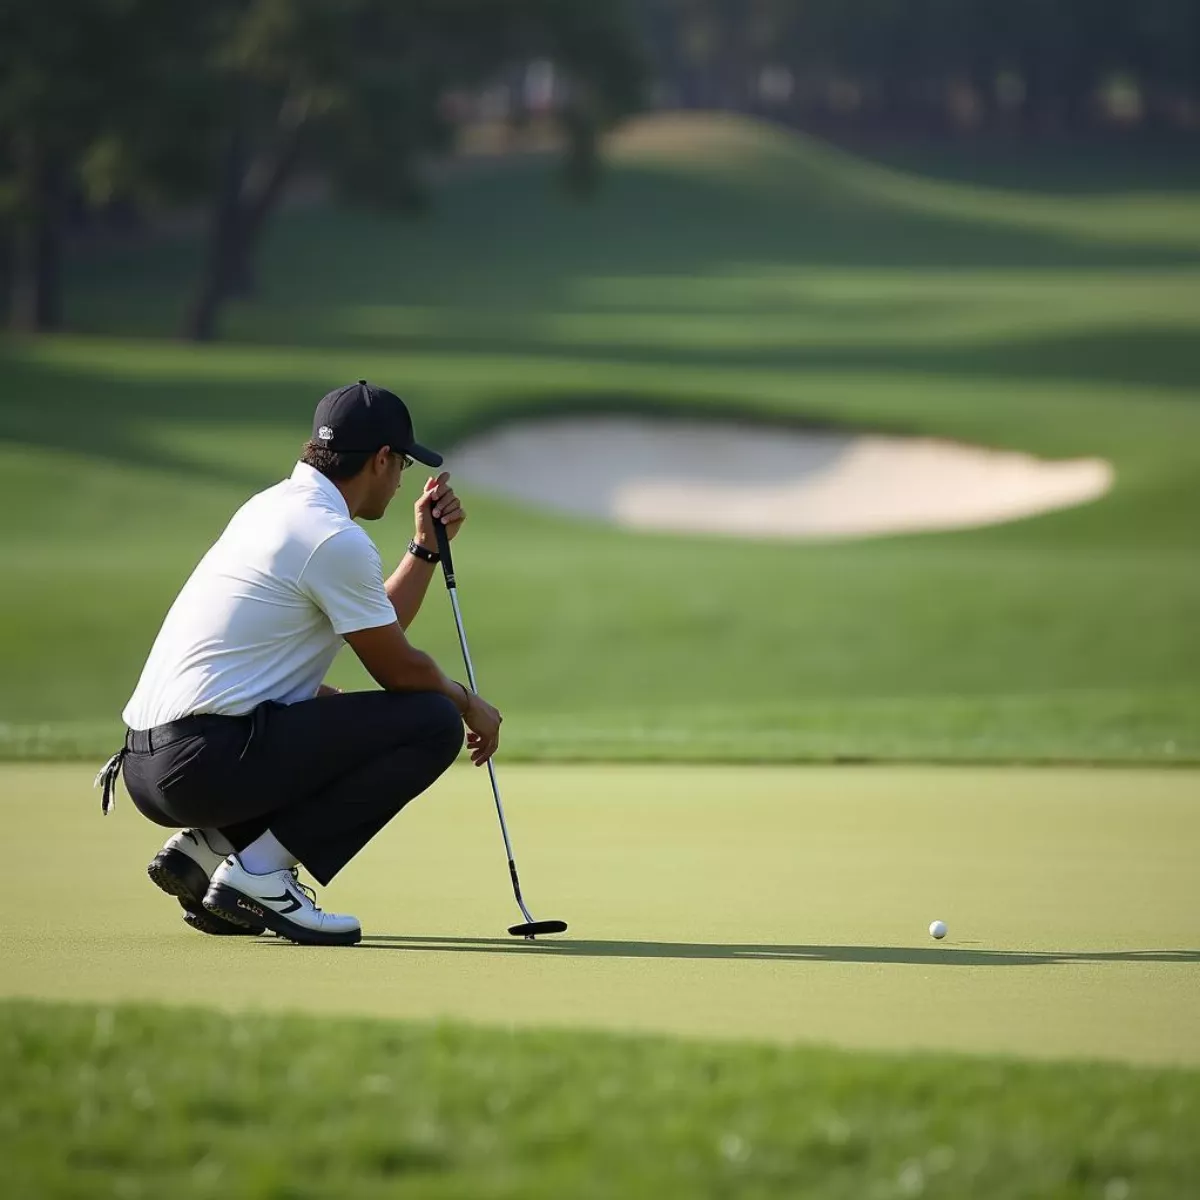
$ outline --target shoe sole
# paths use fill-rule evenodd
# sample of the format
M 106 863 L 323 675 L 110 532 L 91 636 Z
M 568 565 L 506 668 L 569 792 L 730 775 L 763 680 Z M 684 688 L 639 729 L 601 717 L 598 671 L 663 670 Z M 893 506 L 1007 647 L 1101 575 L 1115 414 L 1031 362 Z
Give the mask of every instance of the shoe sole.
M 241 936 L 256 937 L 266 933 L 265 927 L 240 926 L 222 917 L 209 912 L 202 907 L 194 906 L 191 901 L 180 899 L 180 903 L 184 910 L 183 920 L 186 925 L 204 934 L 215 936 Z
M 208 889 L 209 880 L 203 869 L 192 859 L 180 850 L 161 850 L 147 867 L 147 873 L 152 882 L 166 894 L 177 899 L 185 912 L 185 922 L 200 932 L 217 936 L 251 936 L 263 933 L 266 926 L 248 921 L 235 923 L 220 915 L 209 913 L 203 906 L 203 898 Z
M 305 928 L 226 884 L 211 884 L 204 898 L 204 907 L 210 912 L 230 922 L 250 927 L 256 922 L 260 922 L 280 936 L 297 944 L 312 945 L 354 945 L 360 943 L 362 936 L 361 926 L 343 933 L 327 933 Z

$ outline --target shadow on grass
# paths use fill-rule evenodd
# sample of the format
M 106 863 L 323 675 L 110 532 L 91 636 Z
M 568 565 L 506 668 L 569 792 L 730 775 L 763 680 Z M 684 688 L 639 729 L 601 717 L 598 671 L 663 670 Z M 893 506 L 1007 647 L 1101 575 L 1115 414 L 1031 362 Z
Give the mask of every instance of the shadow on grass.
M 952 345 L 914 335 L 906 341 L 873 339 L 868 330 L 860 341 L 838 344 L 792 343 L 767 329 L 758 344 L 725 344 L 696 335 L 694 342 L 646 344 L 618 335 L 590 341 L 517 329 L 512 335 L 428 329 L 413 335 L 344 329 L 333 338 L 315 331 L 303 343 L 333 351 L 350 347 L 369 353 L 434 353 L 469 361 L 470 356 L 519 356 L 532 360 L 593 362 L 609 368 L 669 367 L 687 369 L 698 365 L 763 370 L 854 374 L 866 371 L 897 376 L 936 377 L 1020 383 L 1123 384 L 1174 389 L 1185 399 L 1193 397 L 1200 375 L 1200 339 L 1194 329 L 1150 326 L 1119 328 L 1100 323 L 1092 330 L 967 336 Z M 282 327 L 274 331 L 280 345 L 295 343 L 307 324 L 298 320 L 290 336 Z M 803 374 L 797 374 L 797 391 L 803 384 Z
M 820 961 L 907 964 L 941 966 L 1026 966 L 1071 963 L 1143 962 L 1200 964 L 1200 950 L 1060 951 L 1015 951 L 960 949 L 953 947 L 891 947 L 834 945 L 725 944 L 603 940 L 547 940 L 532 942 L 514 939 L 375 935 L 364 937 L 359 948 L 464 953 L 529 953 L 573 957 L 590 957 Z
M 1003 344 L 949 347 L 880 345 L 866 340 L 855 345 L 724 349 L 715 355 L 683 347 L 636 348 L 530 344 L 519 348 L 531 361 L 578 354 L 620 375 L 622 369 L 667 366 L 694 369 L 701 364 L 796 372 L 795 402 L 695 396 L 682 387 L 678 396 L 621 388 L 577 390 L 522 383 L 519 363 L 512 378 L 492 386 L 471 386 L 454 401 L 416 402 L 420 432 L 429 444 L 452 446 L 466 435 L 524 417 L 615 412 L 762 422 L 775 426 L 837 428 L 836 424 L 801 417 L 806 409 L 821 410 L 822 391 L 813 392 L 805 372 L 854 377 L 864 369 L 903 380 L 954 379 L 963 383 L 964 411 L 969 413 L 971 380 L 1081 384 L 1089 379 L 1174 389 L 1179 398 L 1193 398 L 1200 375 L 1200 340 L 1189 330 L 1146 329 L 1013 339 Z M 313 405 L 326 389 L 344 381 L 333 366 L 315 369 L 312 382 L 297 382 L 281 367 L 282 378 L 182 379 L 156 375 L 107 378 L 101 369 L 79 371 L 66 364 L 23 361 L 18 347 L 0 346 L 0 373 L 6 385 L 0 445 L 13 443 L 40 450 L 66 451 L 117 464 L 157 469 L 256 491 L 286 475 L 307 434 Z M 450 338 L 440 343 L 431 335 L 424 342 L 464 364 L 483 350 L 480 341 Z M 899 434 L 924 431 L 921 423 L 894 418 L 870 422 L 875 431 Z M 253 455 L 240 449 L 246 436 L 259 439 L 265 448 Z M 404 380 L 387 380 L 404 391 Z

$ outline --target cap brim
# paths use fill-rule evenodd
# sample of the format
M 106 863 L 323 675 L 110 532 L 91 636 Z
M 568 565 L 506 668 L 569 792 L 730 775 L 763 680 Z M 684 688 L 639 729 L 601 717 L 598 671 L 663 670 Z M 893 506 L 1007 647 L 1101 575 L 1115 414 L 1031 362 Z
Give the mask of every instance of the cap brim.
M 432 450 L 418 443 L 413 442 L 404 450 L 409 456 L 425 465 L 436 468 L 443 465 L 443 456 Z

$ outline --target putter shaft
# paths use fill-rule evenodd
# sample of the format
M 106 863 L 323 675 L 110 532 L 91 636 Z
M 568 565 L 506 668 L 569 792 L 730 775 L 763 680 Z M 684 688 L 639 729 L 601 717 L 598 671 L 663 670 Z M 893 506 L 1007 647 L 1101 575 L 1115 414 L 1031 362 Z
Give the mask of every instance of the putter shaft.
M 476 677 L 467 641 L 457 593 L 457 586 L 448 536 L 443 522 L 435 519 L 435 531 L 445 579 L 451 602 L 460 647 L 472 692 L 478 693 Z M 534 924 L 535 920 L 529 911 L 523 899 L 513 851 L 505 817 L 494 763 L 490 758 L 486 765 L 506 852 L 510 876 L 516 901 L 527 923 Z

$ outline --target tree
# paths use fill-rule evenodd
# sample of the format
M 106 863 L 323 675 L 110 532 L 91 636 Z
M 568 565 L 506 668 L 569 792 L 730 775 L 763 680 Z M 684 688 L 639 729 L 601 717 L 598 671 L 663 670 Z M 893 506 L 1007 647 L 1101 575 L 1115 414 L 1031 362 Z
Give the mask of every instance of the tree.
M 103 185 L 102 172 L 83 169 L 112 130 L 133 120 L 149 82 L 144 69 L 153 63 L 150 44 L 162 33 L 161 8 L 151 0 L 6 0 L 0 8 L 0 224 L 5 230 L 10 322 L 16 328 L 31 331 L 57 328 L 62 319 L 61 280 L 63 229 L 70 194 Z
M 802 123 L 829 121 L 860 128 L 874 124 L 890 129 L 948 129 L 964 122 L 982 130 L 999 125 L 1001 116 L 1027 136 L 1093 133 L 1105 119 L 1095 99 L 1106 83 L 1121 75 L 1138 89 L 1151 117 L 1193 129 L 1200 96 L 1200 7 L 1195 0 L 738 0 L 642 0 L 642 26 L 657 74 L 671 96 L 687 107 L 756 108 L 755 78 L 764 67 L 788 68 L 796 85 L 788 100 L 775 99 L 772 112 Z M 845 102 L 840 113 L 830 97 L 836 91 Z
M 596 131 L 635 103 L 641 75 L 634 45 L 617 5 L 596 6 L 588 0 L 409 0 L 404 5 L 381 0 L 253 0 L 227 5 L 213 20 L 214 63 L 221 85 L 206 125 L 211 132 L 197 143 L 214 153 L 206 266 L 185 323 L 184 335 L 201 341 L 214 337 L 223 301 L 253 290 L 253 257 L 265 227 L 300 166 L 317 167 L 352 201 L 401 211 L 418 207 L 424 199 L 416 167 L 421 155 L 445 147 L 449 132 L 439 104 L 449 89 L 478 83 L 512 62 L 542 54 L 554 59 L 573 81 L 572 99 L 563 117 L 570 144 L 566 177 L 578 192 L 594 182 Z
M 552 57 L 573 83 L 563 120 L 569 136 L 566 179 L 579 192 L 594 183 L 597 131 L 636 102 L 641 67 L 619 4 L 592 5 L 591 0 L 210 0 L 198 5 L 169 5 L 157 0 L 5 0 L 0 7 L 0 227 L 6 235 L 0 265 L 11 278 L 11 319 L 19 329 L 48 329 L 59 325 L 64 212 L 69 196 L 101 201 L 120 195 L 166 203 L 204 201 L 209 213 L 206 260 L 183 332 L 199 340 L 214 337 L 221 305 L 231 296 L 252 293 L 254 251 L 297 170 L 305 165 L 324 174 L 352 199 L 396 210 L 423 202 L 416 165 L 421 155 L 446 145 L 448 130 L 439 105 L 447 89 L 475 84 L 533 55 Z

